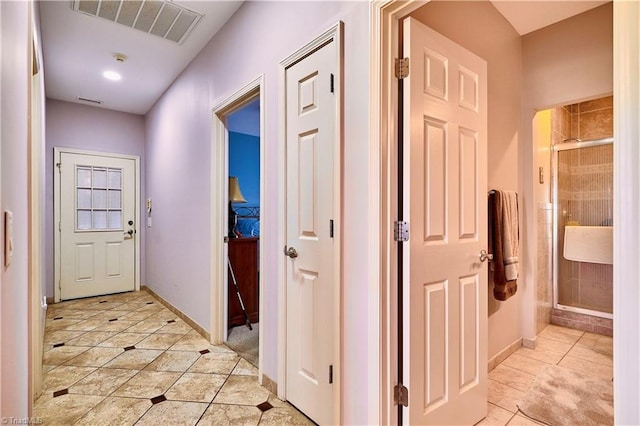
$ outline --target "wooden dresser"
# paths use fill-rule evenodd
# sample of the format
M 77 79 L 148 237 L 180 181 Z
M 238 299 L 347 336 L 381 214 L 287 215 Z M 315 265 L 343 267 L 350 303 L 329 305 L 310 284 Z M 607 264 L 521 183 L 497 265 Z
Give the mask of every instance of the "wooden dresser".
M 258 323 L 259 313 L 259 289 L 258 270 L 259 260 L 258 249 L 259 237 L 243 237 L 229 239 L 228 248 L 229 259 L 231 263 L 244 304 L 251 323 Z M 230 273 L 229 272 L 228 283 L 228 324 L 229 328 L 237 325 L 241 325 L 245 324 L 245 318 L 238 300 Z

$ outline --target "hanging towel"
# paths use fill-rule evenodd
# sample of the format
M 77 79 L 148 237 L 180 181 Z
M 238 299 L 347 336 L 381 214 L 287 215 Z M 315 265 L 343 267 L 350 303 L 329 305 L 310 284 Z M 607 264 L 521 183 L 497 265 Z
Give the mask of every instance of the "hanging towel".
M 493 256 L 493 265 L 494 297 L 498 300 L 504 301 L 517 292 L 518 265 L 519 230 L 518 217 L 518 202 L 517 193 L 513 191 L 494 190 L 490 192 L 489 201 L 489 249 Z

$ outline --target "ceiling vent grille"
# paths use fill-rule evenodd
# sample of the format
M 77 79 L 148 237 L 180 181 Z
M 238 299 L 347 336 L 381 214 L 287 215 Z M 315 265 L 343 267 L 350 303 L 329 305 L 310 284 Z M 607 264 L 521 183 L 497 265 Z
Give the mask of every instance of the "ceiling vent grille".
M 201 19 L 203 15 L 169 1 L 147 0 L 74 0 L 72 4 L 75 11 L 101 18 L 133 28 L 181 44 Z

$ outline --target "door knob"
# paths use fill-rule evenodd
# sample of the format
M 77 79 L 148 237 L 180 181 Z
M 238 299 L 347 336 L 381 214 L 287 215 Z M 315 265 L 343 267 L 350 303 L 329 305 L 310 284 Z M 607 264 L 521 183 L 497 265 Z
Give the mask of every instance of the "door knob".
M 489 254 L 485 249 L 482 249 L 480 252 L 479 258 L 481 262 L 484 262 L 488 260 L 492 260 L 493 258 L 493 254 Z
M 130 235 L 128 236 L 132 237 L 134 233 L 134 231 L 130 229 L 129 231 L 128 229 L 128 231 L 123 234 L 125 235 Z
M 284 254 L 289 257 L 293 259 L 297 257 L 298 257 L 298 255 L 297 251 L 294 247 L 290 247 L 287 249 L 286 245 L 284 248 Z

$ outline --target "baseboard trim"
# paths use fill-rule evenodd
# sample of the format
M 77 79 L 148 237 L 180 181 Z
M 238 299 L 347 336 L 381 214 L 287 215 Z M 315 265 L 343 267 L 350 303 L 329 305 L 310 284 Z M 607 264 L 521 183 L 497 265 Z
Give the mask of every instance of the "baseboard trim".
M 267 375 L 263 373 L 262 377 L 262 381 L 261 385 L 267 389 L 272 393 L 277 396 L 277 384 L 278 383 L 273 380 Z
M 46 297 L 46 301 L 47 305 L 50 305 L 54 304 L 54 297 Z
M 536 345 L 536 337 L 532 338 L 523 338 L 522 345 L 523 347 L 531 349 L 535 349 Z
M 518 350 L 519 348 L 523 346 L 523 338 L 519 338 L 511 344 L 497 354 L 489 360 L 488 365 L 488 372 L 492 371 L 496 367 L 512 354 Z
M 141 285 L 141 291 L 146 291 L 161 302 L 165 307 L 175 314 L 182 320 L 197 331 L 200 334 L 210 342 L 210 333 L 194 321 L 188 316 L 180 310 L 167 301 L 145 285 Z

